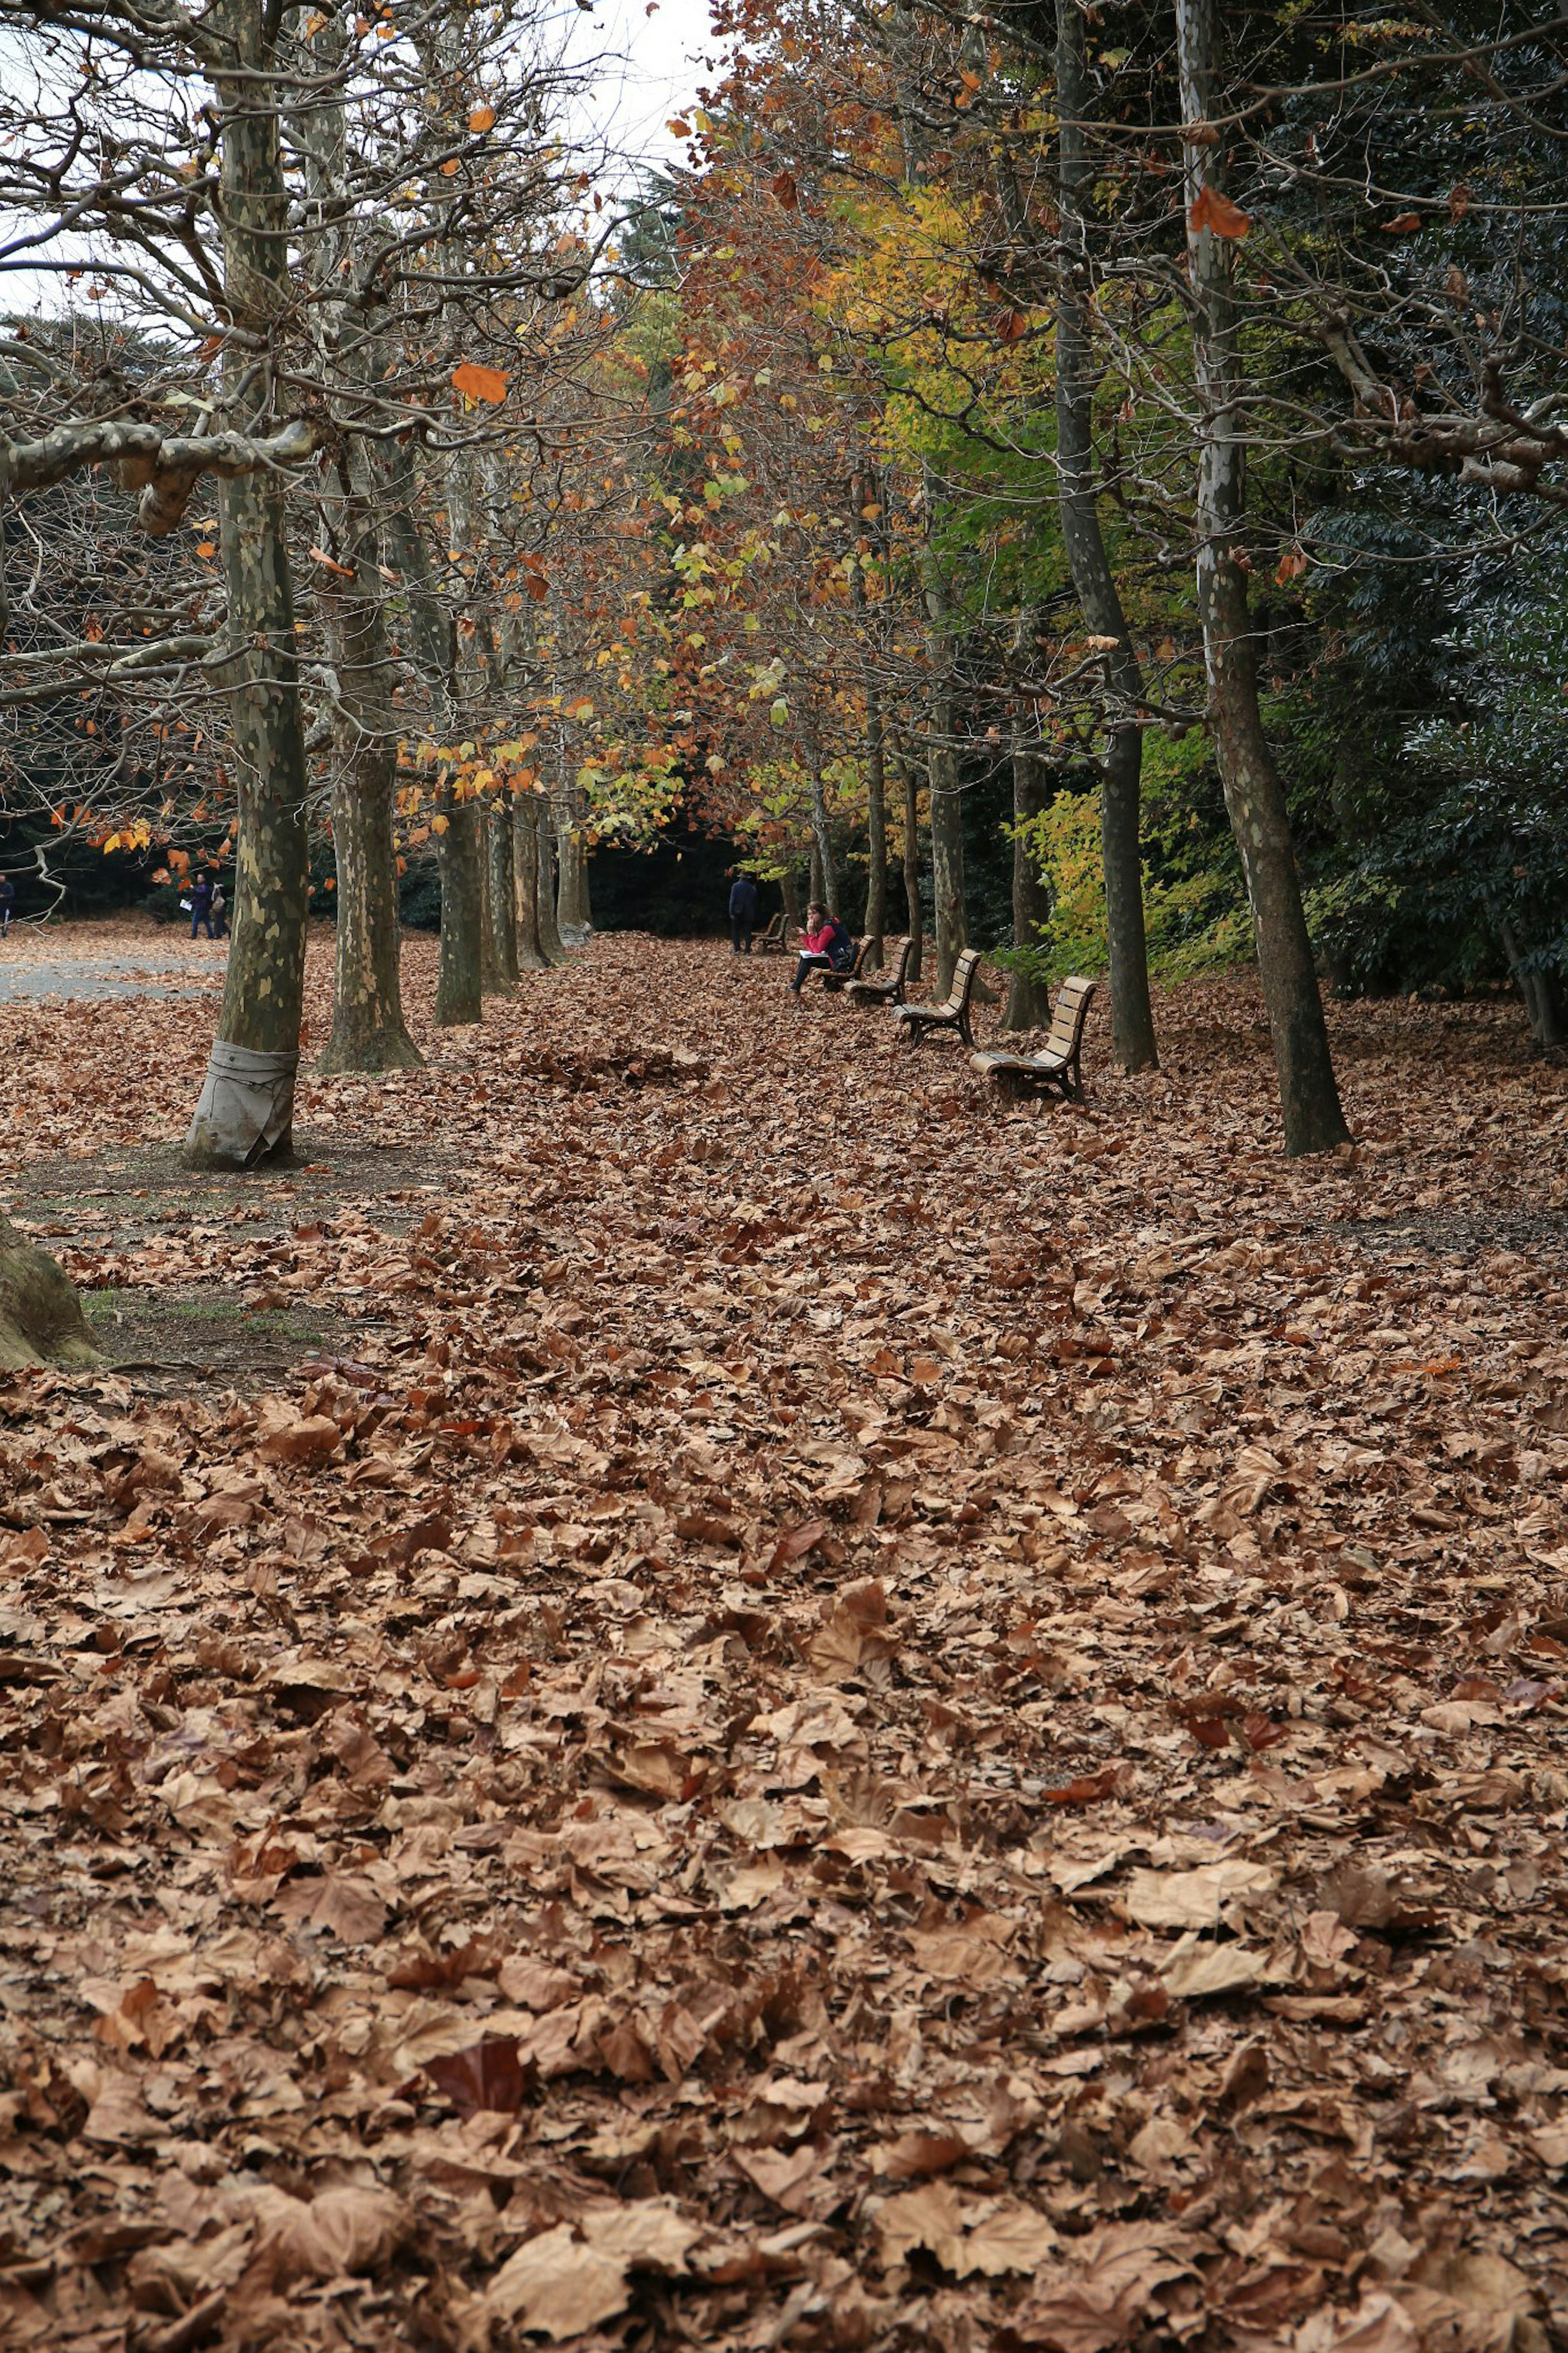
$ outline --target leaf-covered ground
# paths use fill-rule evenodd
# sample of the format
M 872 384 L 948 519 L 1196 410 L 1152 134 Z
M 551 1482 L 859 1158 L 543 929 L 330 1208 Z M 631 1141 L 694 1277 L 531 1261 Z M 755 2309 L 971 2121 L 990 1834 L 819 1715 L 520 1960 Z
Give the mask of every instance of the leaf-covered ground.
M 1092 1025 L 1086 1109 L 1002 1106 L 941 1043 L 899 1050 L 881 1015 L 784 998 L 781 966 L 616 936 L 458 1034 L 429 1030 L 433 943 L 406 955 L 426 1076 L 307 1082 L 300 1169 L 184 1190 L 173 1157 L 210 1039 L 211 998 L 0 1005 L 0 1116 L 9 1200 L 88 1287 L 118 1373 L 0 1388 L 0 2342 L 48 2348 L 497 2348 L 575 2337 L 609 2348 L 1300 2348 L 1300 2353 L 1538 2353 L 1568 2332 L 1563 1871 L 1568 1609 L 1568 1078 L 1527 1058 L 1511 1007 L 1334 1008 L 1355 1156 L 1286 1166 L 1257 999 L 1238 984 L 1165 1000 L 1162 1077 L 1120 1081 Z M 148 1347 L 193 1298 L 226 1346 Z M 331 945 L 314 944 L 311 1026 L 325 1035 Z M 146 934 L 149 970 L 212 957 Z M 125 954 L 144 935 L 97 926 L 74 946 Z

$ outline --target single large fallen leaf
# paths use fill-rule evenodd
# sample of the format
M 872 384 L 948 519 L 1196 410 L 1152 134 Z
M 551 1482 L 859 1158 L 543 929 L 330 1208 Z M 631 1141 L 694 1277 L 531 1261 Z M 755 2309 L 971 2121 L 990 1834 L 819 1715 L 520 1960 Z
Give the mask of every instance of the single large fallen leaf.
M 96 2087 L 90 2094 L 90 2107 L 81 2128 L 83 2137 L 91 2142 L 110 2145 L 132 2144 L 155 2139 L 163 2129 L 146 2106 L 138 2081 L 127 2074 L 106 2071 L 98 2076 Z
M 1142 2333 L 1160 2289 L 1181 2278 L 1192 2266 L 1173 2250 L 1178 2232 L 1170 2224 L 1152 2222 L 1100 2226 L 1073 2244 L 1068 2262 L 1045 2268 L 1031 2295 L 1013 2319 L 1020 2341 L 1051 2348 L 1051 2353 L 1100 2353 L 1129 2344 Z
M 270 2258 L 274 2284 L 284 2285 L 297 2278 L 321 2278 L 376 2271 L 385 2263 L 408 2228 L 409 2219 L 401 2200 L 385 2189 L 351 2185 L 326 2189 L 303 2201 L 274 2189 L 264 2206 L 258 2239 L 258 2251 Z
M 1061 2243 L 1047 2217 L 1017 2199 L 980 2200 L 964 2207 L 954 2186 L 942 2180 L 887 2199 L 869 2210 L 883 2269 L 893 2269 L 913 2251 L 925 2250 L 955 2279 L 1034 2270 Z
M 917 2179 L 941 2174 L 973 2153 L 967 2141 L 950 2133 L 910 2132 L 883 2146 L 876 2152 L 877 2169 L 894 2179 Z
M 1423 2340 L 1405 2305 L 1386 2289 L 1365 2292 L 1358 2306 L 1346 2313 L 1327 2306 L 1308 2324 L 1307 2345 L 1310 2353 L 1422 2353 Z
M 586 2206 L 574 2217 L 576 2225 L 591 2246 L 630 2269 L 646 2268 L 676 2274 L 685 2269 L 688 2256 L 703 2233 L 685 2219 L 672 2199 L 647 2198 Z
M 257 1450 L 264 1461 L 275 1462 L 318 1463 L 326 1461 L 341 1448 L 342 1434 L 335 1421 L 324 1416 L 315 1416 L 294 1420 L 268 1437 Z
M 786 2211 L 806 2211 L 813 2184 L 831 2160 L 836 2144 L 808 2140 L 791 2149 L 756 2148 L 731 2148 L 730 2161 L 768 2198 Z
M 482 2298 L 489 2316 L 557 2342 L 583 2334 L 623 2309 L 628 2298 L 624 2262 L 574 2237 L 571 2227 L 563 2222 L 519 2247 L 490 2281 Z
M 1258 1982 L 1268 1971 L 1267 1955 L 1234 1943 L 1218 1943 L 1203 1939 L 1194 1933 L 1183 1937 L 1160 1964 L 1160 1976 L 1167 1992 L 1174 1999 L 1190 2000 L 1226 1994 Z
M 1257 1899 L 1273 1891 L 1279 1874 L 1268 1866 L 1237 1859 L 1205 1864 L 1189 1871 L 1163 1873 L 1143 1868 L 1135 1869 L 1121 1905 L 1128 1918 L 1142 1926 L 1196 1928 L 1216 1926 L 1235 1904 L 1243 1899 Z
M 770 1572 L 774 1573 L 812 1549 L 829 1530 L 826 1520 L 816 1518 L 803 1523 L 779 1535 L 769 1562 Z
M 962 1928 L 910 1934 L 910 1941 L 917 1966 L 931 1976 L 946 1982 L 963 1983 L 979 1988 L 1007 1981 L 1022 1981 L 1024 1968 L 996 1942 Z
M 468 2117 L 482 2111 L 515 2116 L 521 2108 L 532 2080 L 532 2071 L 521 2063 L 516 2037 L 492 2035 L 454 2052 L 435 2056 L 425 2063 L 422 2071 L 447 2098 L 459 2117 Z
M 273 1897 L 274 1906 L 284 1917 L 299 1926 L 326 1932 L 349 1944 L 369 1944 L 380 1938 L 386 1923 L 386 1905 L 369 1881 L 361 1874 L 329 1873 L 315 1876 L 289 1879 Z

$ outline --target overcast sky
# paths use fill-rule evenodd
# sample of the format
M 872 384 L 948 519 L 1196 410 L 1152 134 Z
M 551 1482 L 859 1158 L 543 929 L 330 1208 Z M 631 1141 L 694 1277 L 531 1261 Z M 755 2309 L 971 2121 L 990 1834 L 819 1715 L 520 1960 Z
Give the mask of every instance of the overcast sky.
M 684 153 L 685 142 L 670 134 L 666 124 L 694 102 L 696 88 L 718 79 L 720 69 L 708 69 L 703 61 L 719 54 L 709 26 L 708 0 L 660 0 L 650 13 L 646 0 L 595 0 L 592 11 L 569 6 L 556 22 L 571 57 L 604 61 L 594 74 L 591 93 L 578 127 L 586 153 L 606 158 L 598 178 L 606 195 L 632 192 L 645 170 Z M 29 268 L 25 255 L 0 270 L 0 316 L 65 311 L 81 298 L 77 287 L 59 276 Z M 92 240 L 66 234 L 49 248 L 51 253 L 89 263 Z M 0 53 L 0 70 L 25 71 L 30 62 L 25 42 L 19 55 Z M 0 235 L 16 225 L 0 216 Z
M 581 16 L 582 53 L 617 58 L 594 89 L 594 132 L 631 165 L 662 162 L 682 152 L 685 143 L 667 132 L 667 121 L 693 102 L 697 85 L 718 78 L 704 70 L 703 58 L 718 55 L 710 29 L 707 0 L 661 0 L 650 15 L 645 0 L 596 0 L 592 15 Z

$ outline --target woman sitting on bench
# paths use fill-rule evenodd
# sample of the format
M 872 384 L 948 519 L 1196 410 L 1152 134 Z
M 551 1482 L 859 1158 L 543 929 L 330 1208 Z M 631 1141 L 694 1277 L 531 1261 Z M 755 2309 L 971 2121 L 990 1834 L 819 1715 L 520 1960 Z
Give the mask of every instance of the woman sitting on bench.
M 815 902 L 807 907 L 802 950 L 798 955 L 795 973 L 790 985 L 791 992 L 799 997 L 806 974 L 814 970 L 848 971 L 854 961 L 855 943 L 841 921 Z

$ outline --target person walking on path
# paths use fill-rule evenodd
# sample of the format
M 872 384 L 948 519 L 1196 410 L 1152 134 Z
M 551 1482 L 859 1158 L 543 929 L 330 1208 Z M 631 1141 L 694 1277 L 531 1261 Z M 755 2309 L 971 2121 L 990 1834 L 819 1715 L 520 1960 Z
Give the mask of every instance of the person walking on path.
M 220 941 L 226 936 L 226 900 L 220 880 L 214 884 L 210 911 L 214 936 Z
M 196 940 L 200 927 L 205 925 L 208 940 L 215 938 L 212 918 L 213 886 L 210 878 L 204 872 L 197 875 L 193 881 L 191 903 L 192 913 L 192 939 Z
M 732 954 L 751 954 L 753 933 L 759 910 L 759 896 L 755 881 L 748 874 L 740 871 L 732 881 L 729 900 L 729 916 Z
M 799 997 L 806 974 L 816 969 L 848 970 L 854 962 L 854 940 L 839 919 L 814 902 L 807 910 L 802 949 L 797 957 L 796 970 L 790 984 L 791 993 Z
M 15 905 L 15 887 L 8 876 L 0 875 L 0 938 L 5 937 L 8 934 Z

